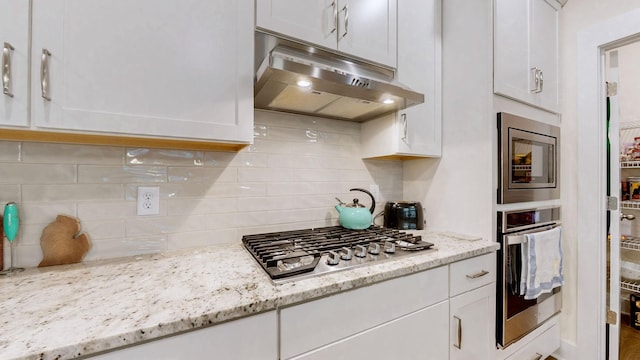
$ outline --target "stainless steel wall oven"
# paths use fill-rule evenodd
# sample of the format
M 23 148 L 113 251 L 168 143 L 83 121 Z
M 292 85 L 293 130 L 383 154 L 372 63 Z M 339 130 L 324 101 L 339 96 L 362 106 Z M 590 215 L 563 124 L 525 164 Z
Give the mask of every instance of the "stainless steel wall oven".
M 497 271 L 498 285 L 497 283 L 496 335 L 498 347 L 503 349 L 535 329 L 547 320 L 560 311 L 562 302 L 561 297 L 561 287 L 556 287 L 550 292 L 541 294 L 536 298 L 528 301 L 522 293 L 520 281 L 523 269 L 522 252 L 528 238 L 527 234 L 537 234 L 560 227 L 560 207 L 551 207 L 512 211 L 499 211 L 497 218 L 498 240 L 501 246 L 498 252 Z
M 559 171 L 560 131 L 559 127 L 502 112 L 497 114 L 498 134 L 499 173 L 498 178 L 498 204 L 558 199 L 560 194 Z

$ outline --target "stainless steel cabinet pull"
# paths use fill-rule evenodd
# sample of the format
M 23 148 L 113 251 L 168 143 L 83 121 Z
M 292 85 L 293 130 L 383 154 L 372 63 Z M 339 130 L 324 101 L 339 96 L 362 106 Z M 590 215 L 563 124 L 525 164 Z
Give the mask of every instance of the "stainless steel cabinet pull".
M 459 317 L 455 316 L 453 316 L 454 320 L 456 321 L 457 335 L 456 342 L 452 345 L 458 349 L 461 349 L 462 333 L 462 321 Z
M 481 270 L 481 271 L 475 274 L 467 275 L 465 276 L 470 279 L 474 279 L 479 278 L 488 274 L 489 274 L 489 271 L 483 270 Z
M 543 82 L 544 84 L 543 76 L 543 72 L 542 70 L 537 68 L 538 67 L 533 67 L 532 69 L 531 67 L 533 82 L 533 87 L 530 91 L 534 93 L 539 93 L 543 91 Z
M 543 355 L 536 352 L 536 357 L 531 360 L 541 360 L 543 356 Z
M 42 49 L 41 66 L 40 70 L 41 82 L 41 97 L 48 101 L 52 101 L 49 92 L 49 60 L 51 53 L 46 49 Z
M 331 5 L 333 9 L 333 28 L 330 33 L 333 33 L 337 31 L 338 23 L 338 7 L 337 0 L 335 1 L 333 1 Z
M 11 52 L 15 49 L 9 42 L 4 42 L 2 60 L 2 80 L 3 94 L 12 97 L 14 96 L 11 90 Z
M 401 114 L 401 117 L 403 125 L 403 135 L 401 139 L 408 145 L 408 125 L 406 113 L 402 113 L 404 114 Z
M 343 8 L 342 10 L 345 12 L 345 18 L 344 22 L 345 28 L 344 35 L 343 33 L 342 38 L 346 37 L 348 33 L 348 4 L 346 4 Z

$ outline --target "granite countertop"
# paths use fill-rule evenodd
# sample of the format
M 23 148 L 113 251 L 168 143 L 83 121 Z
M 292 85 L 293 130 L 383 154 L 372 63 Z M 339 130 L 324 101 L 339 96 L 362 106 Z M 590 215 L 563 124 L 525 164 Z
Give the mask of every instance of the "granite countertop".
M 276 285 L 240 243 L 226 245 L 70 265 L 28 270 L 11 276 L 0 277 L 0 358 L 5 359 L 64 359 L 78 357 L 214 324 L 331 294 L 495 251 L 499 247 L 497 243 L 461 235 L 420 231 L 424 239 L 435 244 L 437 250 L 395 260 Z

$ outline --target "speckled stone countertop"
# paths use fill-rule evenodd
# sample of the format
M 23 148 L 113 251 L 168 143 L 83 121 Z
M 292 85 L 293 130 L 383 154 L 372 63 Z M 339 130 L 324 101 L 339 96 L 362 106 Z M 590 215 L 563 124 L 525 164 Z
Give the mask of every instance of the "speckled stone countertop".
M 241 244 L 235 244 L 71 265 L 28 270 L 16 275 L 0 277 L 0 358 L 4 360 L 13 359 L 65 359 L 83 356 L 147 340 L 195 329 L 323 296 L 495 251 L 499 247 L 497 243 L 456 234 L 417 232 L 422 234 L 424 239 L 435 244 L 438 251 L 425 252 L 396 260 L 328 274 L 312 278 L 275 285 Z

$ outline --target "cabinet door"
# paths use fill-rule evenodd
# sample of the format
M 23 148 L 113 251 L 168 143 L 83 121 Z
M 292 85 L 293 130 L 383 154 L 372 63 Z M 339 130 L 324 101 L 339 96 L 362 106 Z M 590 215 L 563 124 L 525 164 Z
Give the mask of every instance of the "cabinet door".
M 328 0 L 256 0 L 256 27 L 314 44 L 330 49 L 336 50 L 338 26 L 337 14 L 338 10 L 338 1 Z
M 396 66 L 397 5 L 395 0 L 343 0 L 339 2 L 338 21 L 338 51 L 392 67 Z
M 252 136 L 253 108 L 253 0 L 211 1 L 200 0 L 166 1 L 141 0 L 134 2 L 123 0 L 33 0 L 32 80 L 32 117 L 35 125 L 43 128 L 227 141 L 249 142 Z
M 558 48 L 558 17 L 556 8 L 544 0 L 495 0 L 494 33 L 494 92 L 507 97 L 554 112 L 559 111 L 558 90 Z M 537 87 L 534 74 L 538 70 L 543 81 L 541 85 Z
M 491 358 L 492 352 L 492 345 L 495 345 L 495 283 L 490 284 L 457 296 L 450 299 L 450 312 L 451 316 L 450 335 L 450 355 L 449 359 L 456 360 L 487 360 Z
M 168 337 L 96 356 L 90 358 L 96 360 L 111 360 L 134 359 L 138 360 L 171 359 L 223 359 L 246 360 L 277 360 L 277 315 L 275 311 L 252 316 L 222 324 L 173 336 Z M 246 346 L 240 345 L 247 342 L 251 345 Z
M 441 78 L 441 43 L 440 0 L 403 0 L 398 6 L 398 65 L 397 78 L 399 82 L 425 95 L 425 102 L 399 112 L 397 118 L 397 134 L 400 153 L 408 155 L 435 156 L 441 156 L 441 100 L 440 96 Z
M 396 114 L 385 116 L 363 123 L 361 141 L 363 158 L 388 158 L 435 157 L 441 156 L 441 124 L 441 0 L 404 0 L 398 3 L 398 59 L 396 76 L 398 81 L 409 88 L 425 94 L 425 103 L 400 111 Z
M 0 94 L 0 124 L 14 126 L 28 126 L 27 112 L 28 102 L 28 83 L 29 23 L 29 2 L 24 0 L 0 0 L 0 46 L 2 50 L 2 60 L 0 60 L 2 94 Z
M 448 310 L 448 300 L 379 326 L 294 358 L 296 360 L 381 360 L 396 359 L 411 360 L 444 359 L 448 358 L 448 349 L 447 345 L 448 337 L 447 332 L 441 330 L 448 326 L 447 314 Z
M 538 106 L 557 112 L 559 108 L 558 67 L 558 13 L 556 9 L 543 0 L 530 0 L 531 24 L 532 31 L 530 36 L 531 52 L 530 68 L 538 68 L 542 70 L 543 81 L 540 92 L 535 100 Z

